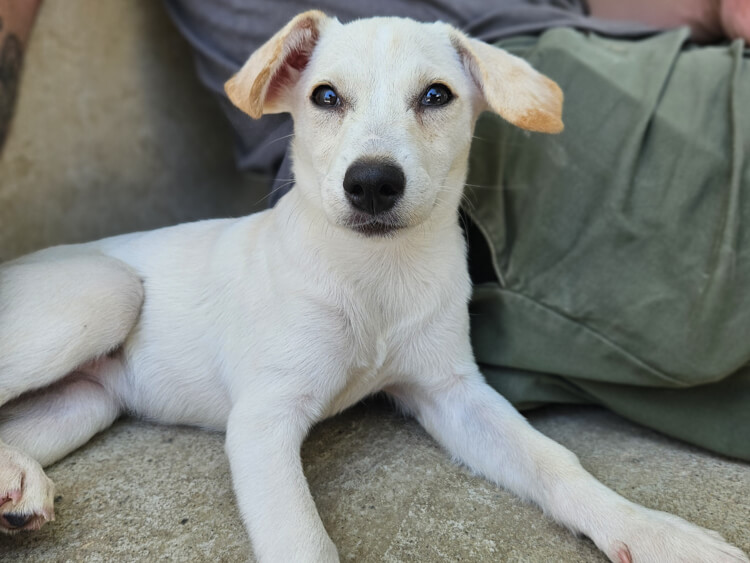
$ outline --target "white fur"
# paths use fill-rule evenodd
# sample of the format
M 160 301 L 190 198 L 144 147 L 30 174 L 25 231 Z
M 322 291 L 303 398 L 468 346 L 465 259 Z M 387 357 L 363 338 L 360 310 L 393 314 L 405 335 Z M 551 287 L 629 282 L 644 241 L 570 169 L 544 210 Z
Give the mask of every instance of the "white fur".
M 614 562 L 747 561 L 744 555 L 716 535 L 675 517 L 636 506 L 597 482 L 567 450 L 535 431 L 511 405 L 483 382 L 471 352 L 467 306 L 471 287 L 465 263 L 465 246 L 457 217 L 474 122 L 485 107 L 510 115 L 532 115 L 540 99 L 559 99 L 549 81 L 505 53 L 499 68 L 467 57 L 494 57 L 491 48 L 462 49 L 472 41 L 448 26 L 395 19 L 362 20 L 345 26 L 316 12 L 300 15 L 242 70 L 231 97 L 246 96 L 262 70 L 300 47 L 310 58 L 304 70 L 291 69 L 281 85 L 258 84 L 266 109 L 292 112 L 297 130 L 293 145 L 296 187 L 272 210 L 237 220 L 207 221 L 42 251 L 0 267 L 0 406 L 0 531 L 3 514 L 33 514 L 30 529 L 52 517 L 52 487 L 33 458 L 47 464 L 69 453 L 126 411 L 157 421 L 226 429 L 226 445 L 239 505 L 258 559 L 265 562 L 338 561 L 337 553 L 320 520 L 302 472 L 300 446 L 311 425 L 382 389 L 414 415 L 453 456 L 489 479 L 540 505 L 556 522 L 590 537 Z M 351 211 L 341 187 L 347 166 L 364 156 L 387 157 L 404 168 L 406 192 L 391 215 L 403 228 L 385 236 L 363 236 L 346 227 Z M 447 106 L 418 113 L 419 94 L 437 80 L 449 86 L 456 98 Z M 322 111 L 309 102 L 310 92 L 321 82 L 334 85 L 347 104 L 341 112 Z M 488 100 L 478 67 L 498 84 L 509 67 L 525 79 L 505 85 L 501 102 Z M 558 100 L 547 109 L 559 123 L 547 125 L 537 114 L 535 125 L 560 130 Z

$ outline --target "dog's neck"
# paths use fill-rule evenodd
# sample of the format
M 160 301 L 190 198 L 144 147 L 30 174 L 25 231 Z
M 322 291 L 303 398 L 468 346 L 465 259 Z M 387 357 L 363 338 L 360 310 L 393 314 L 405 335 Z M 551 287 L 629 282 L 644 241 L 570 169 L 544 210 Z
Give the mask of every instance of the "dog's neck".
M 308 205 L 299 189 L 293 189 L 279 201 L 269 217 L 275 227 L 269 231 L 278 256 L 295 277 L 304 280 L 303 284 L 321 300 L 364 316 L 365 324 L 381 328 L 401 323 L 405 311 L 416 318 L 428 316 L 436 309 L 450 303 L 465 303 L 470 293 L 465 241 L 460 227 L 457 207 L 450 220 L 431 218 L 419 225 L 397 231 L 388 236 L 367 237 L 342 227 L 331 225 L 321 209 Z

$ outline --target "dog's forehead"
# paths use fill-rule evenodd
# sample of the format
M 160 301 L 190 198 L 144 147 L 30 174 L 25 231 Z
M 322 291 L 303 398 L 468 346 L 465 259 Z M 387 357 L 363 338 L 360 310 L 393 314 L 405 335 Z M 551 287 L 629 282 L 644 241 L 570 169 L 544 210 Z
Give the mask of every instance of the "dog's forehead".
M 350 79 L 357 77 L 370 79 L 378 75 L 388 76 L 393 79 L 399 76 L 430 75 L 437 77 L 451 78 L 462 71 L 458 55 L 449 35 L 450 27 L 442 23 L 422 23 L 402 18 L 371 18 L 356 21 L 343 25 L 336 23 L 328 26 L 322 34 L 310 64 L 310 70 L 314 73 L 324 72 L 332 77 L 344 76 Z

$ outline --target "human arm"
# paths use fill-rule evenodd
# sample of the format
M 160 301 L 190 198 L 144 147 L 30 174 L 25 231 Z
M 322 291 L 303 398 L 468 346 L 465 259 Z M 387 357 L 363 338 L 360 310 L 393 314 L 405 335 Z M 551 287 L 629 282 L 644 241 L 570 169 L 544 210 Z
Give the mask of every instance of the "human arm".
M 0 152 L 8 133 L 17 95 L 24 50 L 37 12 L 42 0 L 0 0 Z
M 591 16 L 614 20 L 634 21 L 661 28 L 673 27 L 686 25 L 691 28 L 693 39 L 700 42 L 714 41 L 724 37 L 731 39 L 742 38 L 750 42 L 750 2 L 745 0 L 588 0 Z

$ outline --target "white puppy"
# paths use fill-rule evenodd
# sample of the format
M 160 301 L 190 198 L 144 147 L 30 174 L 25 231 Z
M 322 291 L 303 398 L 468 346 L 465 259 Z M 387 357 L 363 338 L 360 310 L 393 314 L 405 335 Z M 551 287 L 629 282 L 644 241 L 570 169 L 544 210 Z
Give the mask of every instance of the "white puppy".
M 715 534 L 670 515 L 635 505 L 594 480 L 569 451 L 535 431 L 514 408 L 483 381 L 471 352 L 467 306 L 471 288 L 465 261 L 465 245 L 457 217 L 475 120 L 481 111 L 490 109 L 521 128 L 545 132 L 560 132 L 562 96 L 556 84 L 510 54 L 467 37 L 450 26 L 399 19 L 360 20 L 345 26 L 315 10 L 296 17 L 255 54 L 226 86 L 231 100 L 254 118 L 272 112 L 291 112 L 297 129 L 293 147 L 296 186 L 273 210 L 237 220 L 214 220 L 45 250 L 0 267 L 0 531 L 35 529 L 53 517 L 53 487 L 41 468 L 72 452 L 126 411 L 160 422 L 224 429 L 238 503 L 258 559 L 265 562 L 327 562 L 339 560 L 306 487 L 299 448 L 311 426 L 373 393 L 383 390 L 416 418 L 453 456 L 489 479 L 538 504 L 561 525 L 590 537 L 613 562 L 748 561 L 742 553 Z

